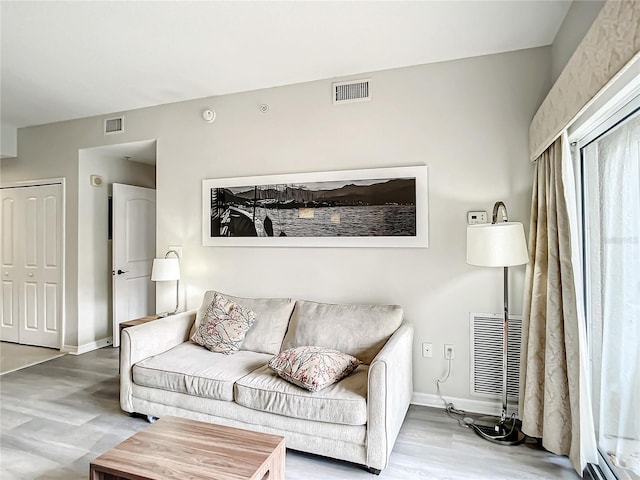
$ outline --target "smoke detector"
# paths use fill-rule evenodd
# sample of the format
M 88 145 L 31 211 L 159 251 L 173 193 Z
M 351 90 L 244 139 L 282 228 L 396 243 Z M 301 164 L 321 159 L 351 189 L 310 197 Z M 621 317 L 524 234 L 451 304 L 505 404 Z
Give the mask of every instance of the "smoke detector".
M 211 109 L 205 109 L 202 113 L 202 117 L 206 122 L 211 123 L 215 120 L 216 116 L 215 110 Z

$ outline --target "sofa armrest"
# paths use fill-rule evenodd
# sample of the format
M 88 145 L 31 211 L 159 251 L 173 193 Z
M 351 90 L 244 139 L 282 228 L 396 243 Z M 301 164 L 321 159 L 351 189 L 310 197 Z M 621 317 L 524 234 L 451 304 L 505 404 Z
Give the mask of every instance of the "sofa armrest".
M 166 351 L 188 340 L 190 329 L 195 319 L 197 310 L 192 310 L 162 318 L 142 324 L 126 328 L 122 331 L 120 347 L 120 398 L 121 408 L 130 413 L 134 411 L 132 404 L 132 368 L 137 362 Z
M 367 466 L 371 468 L 381 470 L 385 468 L 408 409 L 413 394 L 412 371 L 413 327 L 410 323 L 403 322 L 370 364 L 368 376 L 368 409 L 367 432 Z

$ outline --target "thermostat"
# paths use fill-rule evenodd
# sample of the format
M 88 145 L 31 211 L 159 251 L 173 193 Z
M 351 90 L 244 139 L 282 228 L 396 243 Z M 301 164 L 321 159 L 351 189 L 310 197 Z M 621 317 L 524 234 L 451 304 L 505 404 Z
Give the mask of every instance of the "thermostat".
M 487 223 L 487 212 L 485 211 L 469 211 L 468 214 L 467 220 L 469 225 L 479 224 L 483 223 Z

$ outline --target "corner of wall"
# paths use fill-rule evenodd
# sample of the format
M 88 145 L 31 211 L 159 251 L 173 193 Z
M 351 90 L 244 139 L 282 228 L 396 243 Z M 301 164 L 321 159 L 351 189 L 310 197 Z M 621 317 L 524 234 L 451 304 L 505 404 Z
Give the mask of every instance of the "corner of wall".
M 551 46 L 551 84 L 555 82 L 596 18 L 607 0 L 593 0 L 591 1 L 573 1 L 561 25 Z

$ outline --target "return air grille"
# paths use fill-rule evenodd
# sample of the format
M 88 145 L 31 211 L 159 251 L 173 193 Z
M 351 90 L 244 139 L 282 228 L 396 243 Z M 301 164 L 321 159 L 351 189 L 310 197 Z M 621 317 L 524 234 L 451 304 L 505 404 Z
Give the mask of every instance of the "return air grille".
M 503 318 L 499 315 L 495 315 L 472 313 L 470 317 L 471 355 L 471 394 L 497 398 L 502 398 L 502 370 L 503 349 L 502 345 L 503 331 Z M 510 317 L 509 322 L 508 345 L 507 390 L 508 401 L 518 401 L 520 357 L 522 328 L 522 319 L 518 317 Z
M 333 93 L 333 103 L 336 104 L 359 102 L 371 100 L 370 79 L 362 79 L 353 81 L 333 83 L 332 85 Z
M 104 133 L 105 135 L 121 133 L 124 132 L 124 117 L 116 117 L 118 118 L 104 119 Z

